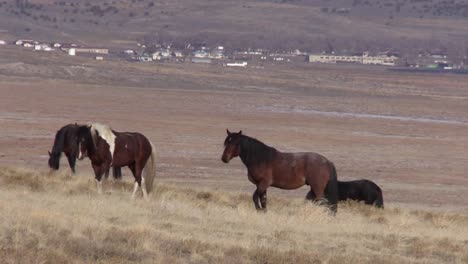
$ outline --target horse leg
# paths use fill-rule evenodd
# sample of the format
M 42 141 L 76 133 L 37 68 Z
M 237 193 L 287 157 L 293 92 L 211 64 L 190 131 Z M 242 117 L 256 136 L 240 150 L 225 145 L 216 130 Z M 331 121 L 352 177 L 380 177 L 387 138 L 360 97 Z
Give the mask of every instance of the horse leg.
M 113 176 L 115 180 L 120 180 L 122 178 L 121 167 L 113 167 Z
M 133 192 L 131 196 L 132 199 L 134 199 L 137 191 L 138 189 L 138 184 L 136 178 L 136 165 L 137 164 L 133 163 L 127 166 L 130 168 L 130 169 L 135 179 L 134 187 Z
M 69 154 L 65 153 L 65 154 L 67 158 L 68 162 L 73 174 L 77 173 L 76 172 L 75 169 L 76 159 L 76 155 L 73 153 Z
M 311 185 L 311 189 L 307 195 L 307 197 L 311 197 L 311 200 L 316 202 L 320 205 L 326 205 L 328 202 L 324 195 L 324 186 L 322 189 L 321 186 L 315 185 Z
M 261 208 L 259 201 L 259 197 L 258 190 L 257 188 L 254 192 L 252 197 L 256 210 L 260 210 Z
M 312 187 L 309 192 L 308 192 L 306 196 L 306 200 L 310 200 L 312 201 L 316 199 L 315 193 L 313 192 Z
M 132 195 L 132 199 L 134 199 L 136 192 L 138 189 L 139 186 L 142 190 L 144 199 L 148 201 L 148 196 L 145 184 L 144 177 L 142 177 L 142 171 L 144 167 L 144 166 L 138 163 L 136 163 L 132 166 L 135 168 L 131 171 L 134 172 L 135 181 L 134 190 Z
M 95 178 L 97 186 L 98 194 L 102 194 L 102 183 L 101 181 L 103 173 L 103 166 L 101 165 L 94 165 L 93 163 L 93 167 L 95 174 Z
M 268 185 L 263 183 L 261 183 L 257 185 L 257 189 L 256 192 L 259 198 L 260 204 L 261 204 L 261 208 L 255 208 L 264 212 L 268 211 L 267 210 L 267 191 Z

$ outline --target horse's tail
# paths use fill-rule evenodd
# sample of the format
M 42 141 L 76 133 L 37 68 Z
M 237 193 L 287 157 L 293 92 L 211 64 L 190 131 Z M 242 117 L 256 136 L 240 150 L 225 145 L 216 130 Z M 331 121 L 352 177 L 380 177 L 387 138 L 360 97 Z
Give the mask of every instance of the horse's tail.
M 57 132 L 55 136 L 54 143 L 52 148 L 52 152 L 50 157 L 53 165 L 56 169 L 59 169 L 59 165 L 61 154 L 63 150 L 65 143 L 65 138 L 66 134 L 65 131 L 65 127 L 64 127 L 57 131 Z
M 147 162 L 145 166 L 145 186 L 148 193 L 152 192 L 153 187 L 153 183 L 155 175 L 155 164 L 156 154 L 156 150 L 154 146 L 150 140 L 149 142 L 151 146 L 151 155 Z
M 332 162 L 329 162 L 330 174 L 328 183 L 326 187 L 326 197 L 329 203 L 331 212 L 335 215 L 337 211 L 338 195 L 338 185 L 337 174 L 335 166 Z

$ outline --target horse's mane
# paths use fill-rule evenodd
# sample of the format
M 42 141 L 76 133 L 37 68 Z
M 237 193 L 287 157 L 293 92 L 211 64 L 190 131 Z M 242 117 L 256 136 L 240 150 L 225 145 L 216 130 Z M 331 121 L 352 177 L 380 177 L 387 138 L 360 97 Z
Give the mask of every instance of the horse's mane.
M 240 157 L 246 165 L 253 165 L 268 162 L 272 160 L 278 152 L 275 148 L 271 147 L 256 139 L 245 135 L 241 135 L 240 144 Z
M 111 156 L 113 156 L 115 146 L 115 142 L 116 136 L 113 132 L 110 126 L 99 123 L 88 123 L 88 126 L 90 129 L 91 134 L 94 145 L 96 146 L 97 140 L 98 135 L 104 140 L 106 141 L 110 148 L 109 151 L 110 149 Z

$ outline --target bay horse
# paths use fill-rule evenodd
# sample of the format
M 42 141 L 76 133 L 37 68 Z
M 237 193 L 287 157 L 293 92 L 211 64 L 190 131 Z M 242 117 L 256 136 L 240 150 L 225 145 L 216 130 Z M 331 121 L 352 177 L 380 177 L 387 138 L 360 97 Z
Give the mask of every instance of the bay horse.
M 255 207 L 259 211 L 266 211 L 267 207 L 267 188 L 271 186 L 282 189 L 286 189 L 290 190 L 299 188 L 305 185 L 310 185 L 310 190 L 305 198 L 316 200 L 320 202 L 325 201 L 332 213 L 336 215 L 337 209 L 338 190 L 336 169 L 333 163 L 323 156 L 319 154 L 311 152 L 297 153 L 283 153 L 265 144 L 254 138 L 244 135 L 241 131 L 237 133 L 227 130 L 227 136 L 224 142 L 224 150 L 221 159 L 224 163 L 228 163 L 232 158 L 239 156 L 241 160 L 246 167 L 248 172 L 248 179 L 257 187 L 252 197 Z
M 57 131 L 55 137 L 54 142 L 52 147 L 52 151 L 48 151 L 49 157 L 48 164 L 50 168 L 54 170 L 58 170 L 60 165 L 60 160 L 62 152 L 64 153 L 67 158 L 70 168 L 73 174 L 77 173 L 75 168 L 76 164 L 76 160 L 78 155 L 78 130 L 80 126 L 76 123 L 74 124 L 69 124 L 64 126 Z M 114 178 L 118 179 L 122 176 L 121 172 L 121 168 L 117 167 L 113 167 L 113 174 Z
M 381 188 L 375 183 L 371 181 L 366 179 L 358 180 L 344 182 L 338 181 L 338 189 L 339 193 L 338 197 L 339 201 L 344 201 L 350 199 L 350 200 L 363 201 L 367 204 L 376 206 L 378 208 L 384 208 L 384 204 L 382 192 Z
M 102 183 L 101 181 L 103 174 L 107 176 L 111 166 L 120 168 L 126 166 L 130 168 L 135 179 L 134 188 L 131 198 L 134 198 L 139 186 L 142 189 L 143 195 L 146 200 L 148 199 L 148 194 L 152 189 L 155 170 L 155 149 L 152 143 L 143 135 L 139 133 L 129 132 L 117 132 L 111 129 L 109 126 L 97 123 L 91 123 L 91 124 L 80 126 L 78 130 L 79 159 L 81 160 L 86 157 L 90 158 L 95 175 L 98 191 L 102 194 Z M 143 169 L 145 169 L 145 176 L 142 176 Z

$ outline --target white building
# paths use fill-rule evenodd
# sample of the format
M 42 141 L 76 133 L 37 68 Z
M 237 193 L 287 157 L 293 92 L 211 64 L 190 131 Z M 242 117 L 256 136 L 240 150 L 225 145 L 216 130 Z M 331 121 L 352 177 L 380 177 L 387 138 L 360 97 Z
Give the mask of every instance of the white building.
M 231 67 L 245 67 L 247 66 L 247 62 L 243 61 L 245 62 L 238 62 L 230 63 L 226 63 L 226 66 Z
M 399 57 L 397 57 L 393 55 L 389 56 L 385 55 L 373 56 L 368 56 L 367 52 L 366 54 L 365 52 L 362 58 L 362 63 L 365 64 L 378 65 L 395 66 L 397 58 Z
M 355 63 L 371 65 L 379 65 L 394 66 L 398 57 L 393 55 L 389 56 L 387 55 L 369 56 L 367 52 L 360 56 L 349 56 L 341 55 L 329 54 L 309 55 L 309 62 L 332 63 Z
M 207 51 L 203 50 L 198 50 L 194 52 L 193 53 L 193 57 L 198 58 L 205 58 L 209 57 L 209 53 Z
M 167 59 L 173 56 L 170 50 L 168 49 L 159 49 L 151 55 L 153 60 L 158 60 Z
M 342 55 L 326 54 L 321 54 L 319 55 L 309 55 L 309 62 L 333 63 L 345 62 L 350 63 L 362 63 L 362 56 L 346 56 Z

